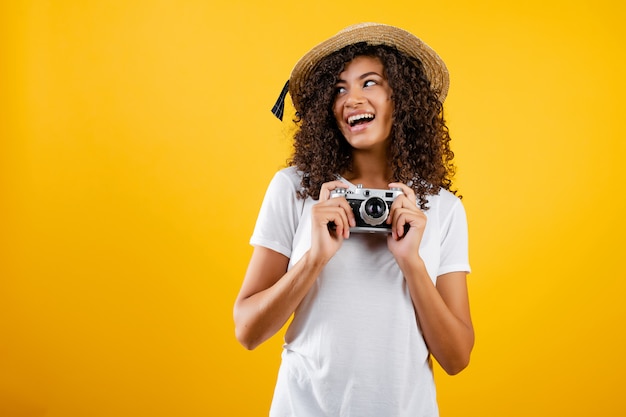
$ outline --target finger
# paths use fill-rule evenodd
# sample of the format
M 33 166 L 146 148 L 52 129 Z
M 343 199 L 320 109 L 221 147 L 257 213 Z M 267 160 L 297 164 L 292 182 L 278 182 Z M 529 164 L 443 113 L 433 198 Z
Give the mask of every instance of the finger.
M 396 210 L 394 214 L 392 225 L 392 233 L 396 239 L 400 239 L 406 235 L 408 225 L 406 215 L 402 211 Z
M 335 232 L 336 234 L 344 237 L 345 238 L 349 238 L 350 228 L 349 221 L 344 210 L 340 208 L 337 208 L 327 213 L 326 219 L 330 230 Z
M 336 197 L 334 198 L 329 198 L 328 200 L 322 201 L 317 204 L 321 204 L 332 207 L 340 207 L 345 212 L 347 219 L 347 223 L 352 227 L 356 226 L 356 222 L 353 210 L 346 198 L 342 197 Z
M 390 212 L 387 220 L 387 224 L 392 224 L 397 216 L 401 213 L 406 212 L 415 214 L 421 212 L 415 201 L 411 199 L 404 195 L 396 197 L 390 208 Z
M 338 188 L 342 188 L 346 189 L 350 186 L 342 182 L 337 180 L 322 184 L 320 191 L 319 200 L 321 202 L 330 199 L 331 193 L 334 190 Z
M 403 183 L 397 182 L 393 182 L 387 185 L 390 187 L 402 190 L 403 195 L 396 197 L 394 202 L 398 200 L 403 201 L 406 197 L 410 203 L 409 207 L 413 205 L 417 206 L 417 198 L 414 190 L 410 187 Z
M 315 211 L 314 215 L 318 224 L 323 225 L 328 227 L 329 231 L 334 232 L 345 237 L 349 237 L 349 230 L 351 225 L 355 223 L 353 219 L 352 221 L 348 215 L 348 212 L 353 218 L 353 214 L 347 202 L 344 198 L 336 198 L 338 204 L 330 204 L 336 202 L 330 201 L 320 203 L 314 207 Z
M 340 205 L 346 215 L 347 223 L 350 227 L 355 227 L 356 225 L 356 221 L 353 210 L 349 203 L 348 202 L 345 198 L 341 198 L 340 201 Z
M 405 236 L 411 228 L 416 228 L 417 230 L 421 230 L 425 229 L 427 221 L 426 215 L 421 210 L 417 209 L 417 210 L 403 208 L 396 211 L 393 219 L 392 228 L 400 238 Z
M 404 194 L 408 197 L 410 198 L 414 198 L 415 197 L 415 193 L 413 189 L 407 185 L 403 183 L 397 182 L 393 182 L 387 185 L 391 188 L 397 188 L 401 189 Z

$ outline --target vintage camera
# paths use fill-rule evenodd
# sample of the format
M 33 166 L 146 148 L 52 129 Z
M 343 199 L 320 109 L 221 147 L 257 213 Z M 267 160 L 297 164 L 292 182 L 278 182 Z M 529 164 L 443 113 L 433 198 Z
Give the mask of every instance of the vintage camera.
M 354 232 L 367 232 L 371 233 L 380 232 L 389 233 L 392 225 L 386 224 L 390 207 L 396 197 L 402 194 L 401 188 L 391 188 L 387 190 L 377 189 L 364 189 L 360 183 L 354 191 L 341 188 L 337 188 L 331 192 L 331 198 L 338 197 L 345 197 L 352 208 L 356 222 L 356 227 L 350 229 Z

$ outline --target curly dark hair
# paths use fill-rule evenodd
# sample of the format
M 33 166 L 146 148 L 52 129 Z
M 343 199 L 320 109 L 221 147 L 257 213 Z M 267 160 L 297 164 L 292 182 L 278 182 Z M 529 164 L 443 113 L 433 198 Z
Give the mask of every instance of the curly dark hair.
M 345 47 L 321 60 L 306 81 L 299 100 L 301 110 L 294 121 L 299 128 L 294 135 L 294 152 L 288 163 L 304 173 L 300 197 L 318 199 L 321 185 L 352 169 L 352 149 L 339 130 L 332 110 L 339 75 L 347 63 L 359 56 L 376 57 L 382 62 L 388 82 L 392 90 L 392 99 L 394 103 L 393 124 L 387 152 L 393 180 L 409 184 L 416 191 L 421 209 L 427 209 L 427 195 L 438 194 L 440 187 L 457 194 L 451 187 L 455 169 L 448 130 L 443 115 L 443 105 L 438 99 L 438 92 L 432 90 L 420 61 L 401 53 L 395 48 L 383 45 L 373 46 L 363 42 Z

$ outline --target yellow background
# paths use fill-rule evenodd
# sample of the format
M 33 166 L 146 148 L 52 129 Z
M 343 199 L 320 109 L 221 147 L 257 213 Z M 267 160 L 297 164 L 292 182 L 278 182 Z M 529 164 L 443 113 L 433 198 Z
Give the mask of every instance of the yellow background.
M 446 110 L 459 169 L 457 178 L 470 221 L 472 270 L 470 286 L 477 341 L 470 368 L 451 378 L 436 370 L 442 416 L 625 416 L 624 375 L 626 371 L 625 224 L 624 124 L 626 15 L 620 1 L 362 1 L 354 3 L 331 1 L 154 0 L 66 1 L 2 1 L 0 11 L 0 416 L 98 417 L 103 416 L 266 416 L 279 359 L 280 336 L 249 353 L 234 340 L 231 309 L 251 252 L 248 241 L 266 185 L 289 155 L 291 123 L 278 123 L 269 110 L 296 60 L 313 45 L 353 22 L 375 21 L 398 25 L 418 34 L 440 53 L 451 71 L 451 88 Z

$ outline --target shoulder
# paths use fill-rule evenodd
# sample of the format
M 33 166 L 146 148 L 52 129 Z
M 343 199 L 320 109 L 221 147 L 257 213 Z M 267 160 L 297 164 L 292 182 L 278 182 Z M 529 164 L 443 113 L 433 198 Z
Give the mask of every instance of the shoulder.
M 296 169 L 297 168 L 292 166 L 290 167 L 284 168 L 276 172 L 272 181 L 281 183 L 285 187 L 289 187 L 290 190 L 296 191 L 300 189 L 303 176 L 301 172 Z
M 443 188 L 440 188 L 437 194 L 429 196 L 428 200 L 429 206 L 444 207 L 450 207 L 461 204 L 461 199 L 453 193 Z
M 464 212 L 464 208 L 461 199 L 453 193 L 445 189 L 441 188 L 437 194 L 429 196 L 428 203 L 429 210 L 426 212 L 437 213 L 439 218 L 444 219 L 456 212 Z
M 297 205 L 299 198 L 299 194 L 298 192 L 301 188 L 302 174 L 294 167 L 287 167 L 276 172 L 268 185 L 265 196 L 265 200 L 268 204 L 272 204 L 278 207 L 281 206 L 290 206 Z

